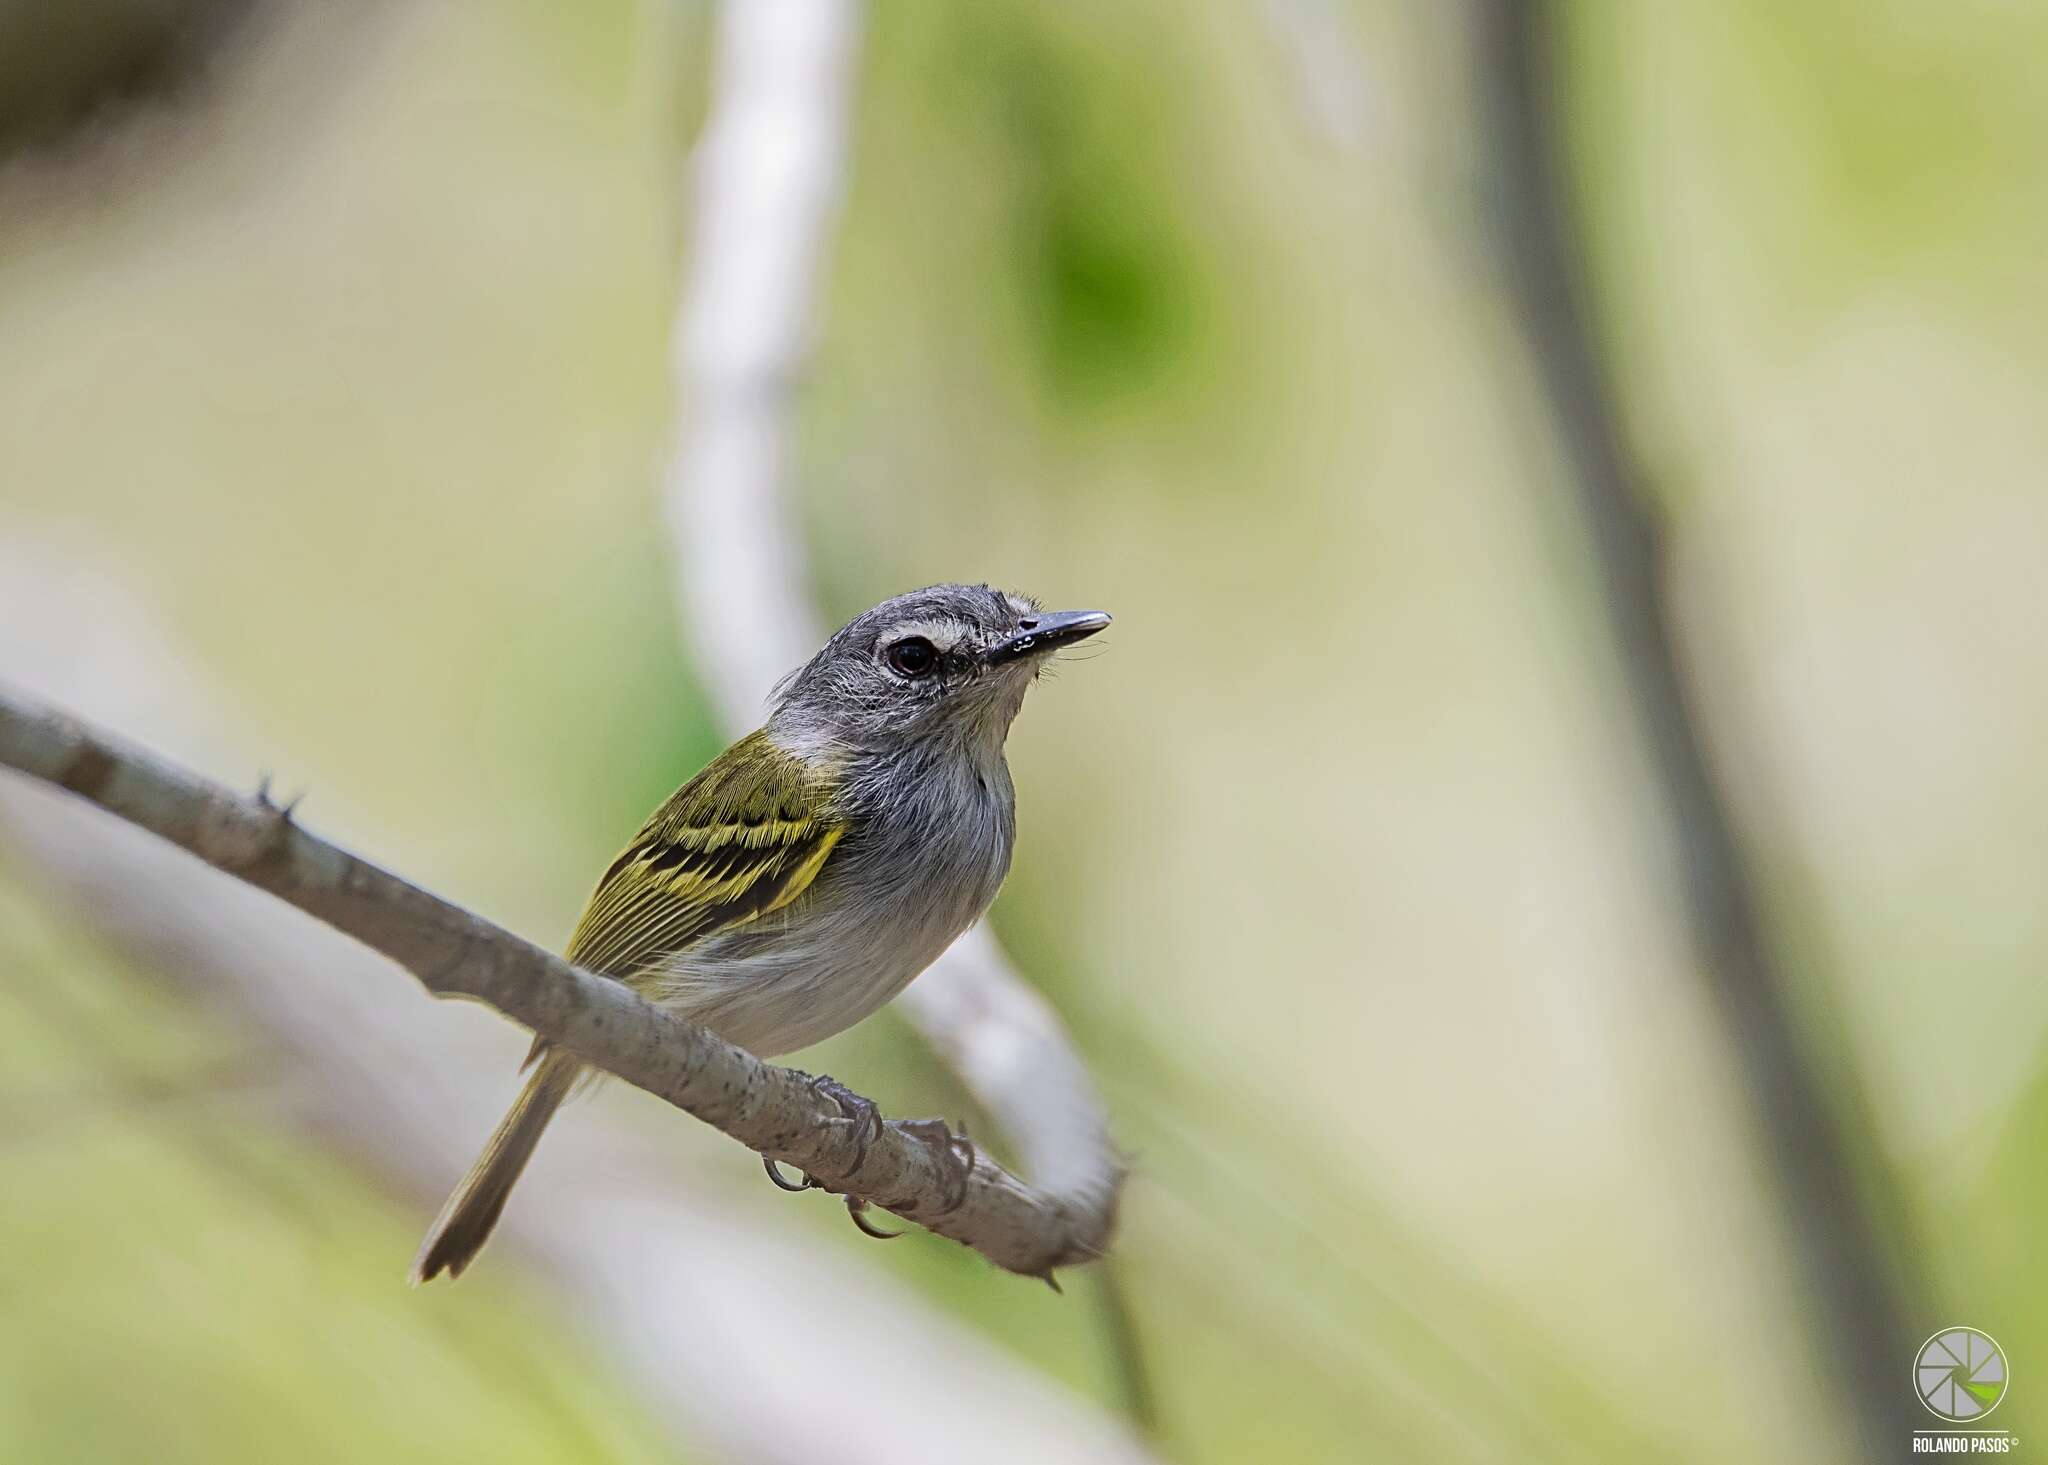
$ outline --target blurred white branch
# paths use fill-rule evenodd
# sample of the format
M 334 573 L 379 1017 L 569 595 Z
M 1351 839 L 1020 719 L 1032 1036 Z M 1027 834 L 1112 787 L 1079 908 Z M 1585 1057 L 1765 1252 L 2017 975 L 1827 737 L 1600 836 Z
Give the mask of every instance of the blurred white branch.
M 792 436 L 792 394 L 803 373 L 827 237 L 842 188 L 847 118 L 860 15 L 848 0 L 782 0 L 721 6 L 712 110 L 696 162 L 691 270 L 676 326 L 679 428 L 666 482 L 667 516 L 677 562 L 683 627 L 726 728 L 736 734 L 756 725 L 773 680 L 806 659 L 825 636 L 806 589 L 803 558 L 782 497 Z M 1043 1198 L 1064 1217 L 1070 1242 L 1097 1253 L 1107 1247 L 1125 1169 L 1097 1091 L 1054 1012 L 1008 963 L 985 926 L 976 926 L 909 988 L 897 1002 L 1003 1127 Z
M 341 930 L 407 968 L 435 995 L 477 998 L 604 1069 L 697 1116 L 758 1151 L 816 1176 L 832 1190 L 861 1196 L 973 1248 L 1010 1271 L 1050 1278 L 1053 1269 L 1092 1258 L 1097 1238 L 1076 1228 L 1059 1199 L 1040 1196 L 984 1157 L 955 1191 L 936 1148 L 889 1124 L 862 1153 L 852 1123 L 800 1073 L 770 1065 L 641 999 L 622 983 L 587 973 L 527 941 L 311 834 L 262 795 L 242 795 L 12 691 L 0 689 L 0 764 L 61 787 Z
M 1368 141 L 1374 124 L 1375 94 L 1365 57 L 1351 29 L 1351 17 L 1339 10 L 1333 0 L 1267 0 L 1258 8 L 1282 60 L 1292 72 L 1293 99 L 1316 137 L 1328 147 L 1354 153 Z

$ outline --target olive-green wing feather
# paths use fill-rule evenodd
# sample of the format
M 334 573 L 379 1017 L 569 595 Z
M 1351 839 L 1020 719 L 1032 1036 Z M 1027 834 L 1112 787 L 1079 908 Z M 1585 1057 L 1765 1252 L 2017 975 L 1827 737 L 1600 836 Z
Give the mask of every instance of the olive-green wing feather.
M 651 818 L 603 876 L 566 950 L 570 961 L 589 969 L 629 980 L 710 935 L 754 920 L 791 904 L 811 885 L 845 832 L 832 777 L 755 733 L 735 744 L 669 799 Z

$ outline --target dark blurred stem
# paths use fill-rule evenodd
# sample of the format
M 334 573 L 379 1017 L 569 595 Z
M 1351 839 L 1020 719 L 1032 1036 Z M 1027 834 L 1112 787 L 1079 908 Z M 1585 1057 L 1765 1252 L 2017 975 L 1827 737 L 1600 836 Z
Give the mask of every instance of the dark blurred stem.
M 1903 1449 L 1916 1420 L 1907 1377 L 1913 1340 L 1905 1324 L 1907 1289 L 1865 1199 L 1843 1114 L 1860 1112 L 1852 1092 L 1831 1098 L 1792 1010 L 1783 970 L 1764 933 L 1757 894 L 1690 710 L 1667 595 L 1665 541 L 1642 466 L 1630 450 L 1610 366 L 1597 352 L 1586 260 L 1565 149 L 1560 62 L 1567 54 L 1556 5 L 1525 0 L 1477 0 L 1475 19 L 1478 70 L 1499 211 L 1498 227 L 1513 303 L 1553 425 L 1570 462 L 1625 683 L 1676 846 L 1697 970 L 1707 985 L 1753 1106 L 1754 1125 L 1781 1194 L 1806 1297 L 1799 1310 L 1819 1332 L 1820 1352 L 1840 1369 L 1861 1422 L 1886 1453 Z
M 1140 1325 L 1130 1303 L 1119 1260 L 1113 1256 L 1101 1260 L 1093 1269 L 1098 1314 L 1115 1377 L 1119 1404 L 1123 1413 L 1148 1440 L 1158 1442 L 1161 1438 L 1161 1419 Z

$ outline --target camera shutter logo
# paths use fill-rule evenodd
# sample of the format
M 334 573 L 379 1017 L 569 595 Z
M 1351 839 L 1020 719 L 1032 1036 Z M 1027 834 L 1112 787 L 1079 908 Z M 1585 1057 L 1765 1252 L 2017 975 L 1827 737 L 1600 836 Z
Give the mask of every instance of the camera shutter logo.
M 1927 1409 L 1942 1419 L 1958 1422 L 1979 1420 L 1990 1413 L 2002 1399 L 2008 1384 L 2007 1360 L 2001 1348 L 1988 1335 L 1976 1329 L 1959 1327 L 1942 1330 L 1926 1341 L 1915 1360 L 1914 1377 L 1916 1392 Z

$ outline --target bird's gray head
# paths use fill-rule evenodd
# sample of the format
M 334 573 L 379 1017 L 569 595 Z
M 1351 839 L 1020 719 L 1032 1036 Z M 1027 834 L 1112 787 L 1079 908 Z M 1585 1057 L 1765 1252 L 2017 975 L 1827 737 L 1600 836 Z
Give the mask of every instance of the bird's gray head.
M 945 584 L 897 595 L 864 613 L 835 633 L 817 655 L 778 686 L 769 727 L 786 745 L 874 748 L 907 742 L 944 741 L 999 749 L 1027 688 L 1054 652 L 1094 634 L 1110 623 L 1110 615 L 1097 611 L 1045 612 L 1027 597 L 982 586 Z

